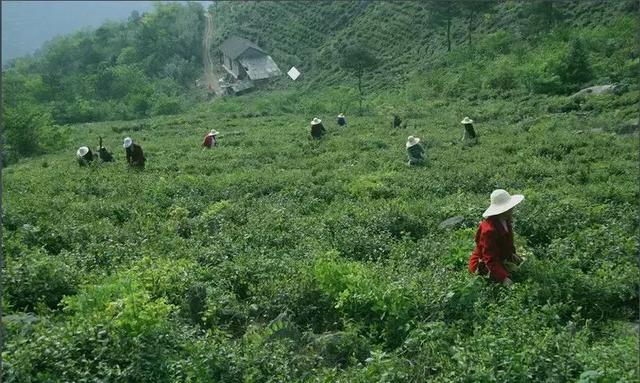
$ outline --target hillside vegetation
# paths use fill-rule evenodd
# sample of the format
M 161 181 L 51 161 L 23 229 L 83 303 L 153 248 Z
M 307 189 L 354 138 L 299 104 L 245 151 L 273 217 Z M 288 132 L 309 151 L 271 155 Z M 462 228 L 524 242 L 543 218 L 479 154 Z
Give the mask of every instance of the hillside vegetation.
M 10 139 L 4 155 L 11 161 L 46 150 L 50 144 L 46 139 L 37 140 L 38 136 L 49 136 L 48 126 L 81 122 L 129 119 L 179 113 L 199 98 L 191 91 L 196 78 L 202 74 L 202 35 L 204 28 L 204 10 L 200 3 L 177 4 L 157 2 L 153 11 L 140 15 L 134 11 L 127 22 L 109 22 L 94 30 L 82 31 L 72 35 L 59 37 L 49 42 L 32 57 L 15 59 L 2 70 L 3 106 L 6 114 L 24 116 L 22 120 L 11 119 L 5 120 L 5 130 L 9 138 L 13 138 L 12 133 L 27 135 L 18 141 Z M 24 147 L 19 141 L 33 141 L 32 147 Z
M 217 29 L 218 44 L 230 35 L 240 35 L 258 42 L 287 70 L 293 64 L 309 77 L 304 83 L 311 87 L 334 86 L 345 83 L 345 74 L 339 66 L 339 57 L 344 46 L 355 43 L 367 46 L 381 61 L 380 67 L 368 76 L 370 88 L 386 90 L 401 88 L 410 83 L 419 82 L 439 95 L 462 96 L 471 93 L 490 95 L 507 92 L 530 93 L 563 93 L 591 83 L 633 81 L 638 69 L 637 54 L 634 42 L 638 25 L 636 1 L 582 1 L 460 1 L 452 14 L 452 53 L 447 55 L 445 32 L 438 11 L 439 1 L 360 1 L 345 2 L 270 1 L 220 2 L 211 7 Z M 592 68 L 582 68 L 584 77 L 571 78 L 571 46 L 580 39 Z M 550 13 L 544 3 L 555 3 Z
M 187 113 L 122 120 L 56 125 L 45 104 L 25 98 L 5 110 L 5 133 L 12 148 L 28 147 L 35 156 L 14 152 L 13 162 L 3 170 L 4 325 L 6 329 L 3 381 L 12 382 L 544 382 L 635 382 L 640 378 L 637 359 L 640 274 L 638 267 L 639 187 L 637 113 L 640 93 L 634 77 L 639 63 L 633 40 L 638 31 L 633 2 L 553 2 L 552 19 L 543 18 L 546 2 L 504 1 L 476 20 L 470 49 L 464 16 L 452 18 L 450 53 L 442 23 L 429 24 L 428 2 L 219 2 L 212 8 L 218 40 L 235 33 L 259 41 L 282 67 L 295 64 L 304 71 L 300 81 L 280 80 L 252 94 L 192 105 Z M 526 196 L 514 215 L 517 251 L 527 258 L 508 289 L 466 271 L 476 227 L 496 187 Z M 364 114 L 360 116 L 355 80 L 341 67 L 339 57 L 344 44 L 357 44 L 380 54 L 377 70 L 365 74 Z M 99 135 L 115 153 L 116 163 L 78 167 L 74 154 L 79 145 L 95 146 Z M 127 168 L 121 144 L 127 135 L 143 146 L 148 162 L 144 172 Z M 407 167 L 404 143 L 410 134 L 422 138 L 428 158 L 424 166 Z M 614 93 L 570 97 L 579 87 L 612 82 L 619 85 Z M 461 118 L 473 117 L 480 143 L 463 147 Z M 307 123 L 315 116 L 322 118 L 329 132 L 322 140 L 310 140 Z M 221 131 L 219 148 L 202 151 L 201 138 L 211 127 Z M 391 112 L 400 113 L 408 127 L 391 129 Z M 442 229 L 439 223 L 452 216 L 464 216 L 457 226 Z M 333 121 L 338 112 L 346 112 L 349 125 L 340 129 Z M 4 93 L 17 100 L 32 93 L 4 87 Z M 164 80 L 148 77 L 147 85 Z
M 274 381 L 565 381 L 587 376 L 596 381 L 636 381 L 636 369 L 638 335 L 632 323 L 638 315 L 637 226 L 637 136 L 597 132 L 576 133 L 585 117 L 554 113 L 520 126 L 510 121 L 526 105 L 504 101 L 491 105 L 495 112 L 477 126 L 481 135 L 480 145 L 465 149 L 451 142 L 460 137 L 457 121 L 463 104 L 432 103 L 417 123 L 424 128 L 394 130 L 374 117 L 351 118 L 348 128 L 340 129 L 328 122 L 329 136 L 317 143 L 307 139 L 307 115 L 232 116 L 231 107 L 246 108 L 247 100 L 238 100 L 188 115 L 130 122 L 88 124 L 73 128 L 72 143 L 62 151 L 7 168 L 4 173 L 5 294 L 7 335 L 5 381 L 87 381 L 98 378 L 120 381 Z M 492 190 L 500 186 L 527 196 L 516 215 L 517 251 L 529 258 L 509 290 L 468 274 L 466 267 L 476 225 Z M 106 146 L 117 149 L 115 164 L 79 169 L 71 154 L 79 143 L 90 143 L 98 134 L 108 138 Z M 124 135 L 132 135 L 146 150 L 149 164 L 144 172 L 127 171 L 120 145 Z M 409 133 L 421 136 L 427 145 L 428 163 L 425 167 L 407 168 L 403 144 Z M 198 148 L 201 134 L 214 125 L 222 131 L 220 149 L 205 152 Z M 462 226 L 447 231 L 437 225 L 452 215 L 464 215 Z M 249 106 L 262 101 L 250 98 Z

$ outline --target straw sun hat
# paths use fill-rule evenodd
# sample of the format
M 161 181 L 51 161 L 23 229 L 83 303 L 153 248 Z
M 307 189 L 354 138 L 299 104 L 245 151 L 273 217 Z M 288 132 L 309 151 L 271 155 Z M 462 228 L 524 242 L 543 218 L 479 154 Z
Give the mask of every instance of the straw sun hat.
M 420 141 L 420 139 L 416 137 L 413 136 L 409 136 L 406 143 L 406 147 L 408 148 L 413 146 L 419 143 Z
M 472 124 L 473 122 L 473 120 L 468 117 L 466 117 L 460 122 L 463 124 Z
M 339 113 L 337 117 L 340 118 L 344 118 L 345 117 L 343 113 L 340 113 L 340 115 Z
M 85 156 L 89 151 L 89 148 L 85 146 L 81 146 L 77 151 L 77 157 L 81 158 Z
M 315 118 L 311 121 L 311 125 L 316 125 L 321 123 L 321 119 L 317 118 Z
M 124 140 L 123 145 L 124 148 L 127 148 L 131 146 L 133 142 L 131 138 L 130 137 L 126 137 Z
M 505 190 L 501 189 L 497 189 L 492 192 L 490 197 L 491 205 L 487 208 L 483 214 L 484 218 L 501 214 L 511 209 L 517 205 L 524 200 L 524 195 L 511 195 Z
M 214 129 L 212 129 L 209 134 L 209 135 L 213 135 L 214 136 L 219 134 L 219 132 Z

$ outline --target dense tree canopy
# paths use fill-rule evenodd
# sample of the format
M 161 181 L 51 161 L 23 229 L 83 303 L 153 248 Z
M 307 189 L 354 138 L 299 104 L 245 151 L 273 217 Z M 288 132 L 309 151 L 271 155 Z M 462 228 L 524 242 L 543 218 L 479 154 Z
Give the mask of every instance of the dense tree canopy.
M 191 2 L 184 5 L 177 3 L 155 3 L 153 11 L 141 15 L 134 11 L 126 22 L 108 22 L 93 31 L 82 31 L 69 36 L 59 37 L 47 43 L 32 57 L 18 59 L 9 64 L 3 74 L 5 105 L 15 106 L 20 103 L 37 103 L 47 106 L 56 122 L 62 123 L 142 117 L 157 113 L 176 113 L 186 101 L 183 96 L 200 73 L 202 60 L 202 33 L 204 26 L 204 9 L 200 3 Z M 174 110 L 165 108 L 168 99 L 177 106 Z

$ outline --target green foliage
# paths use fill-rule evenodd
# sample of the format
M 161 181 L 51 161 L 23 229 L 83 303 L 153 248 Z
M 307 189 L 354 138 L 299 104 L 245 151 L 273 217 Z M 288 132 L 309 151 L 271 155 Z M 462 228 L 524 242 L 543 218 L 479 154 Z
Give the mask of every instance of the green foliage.
M 322 291 L 332 297 L 335 301 L 335 307 L 346 314 L 348 318 L 360 326 L 367 327 L 366 331 L 370 336 L 383 338 L 390 346 L 397 345 L 412 324 L 411 317 L 415 315 L 416 303 L 412 298 L 411 290 L 400 284 L 387 282 L 358 263 L 337 262 L 331 259 L 337 255 L 333 254 L 326 259 L 319 259 L 314 268 L 314 273 Z
M 202 73 L 202 35 L 204 28 L 204 11 L 200 3 L 193 2 L 183 5 L 176 3 L 157 3 L 152 11 L 120 23 L 108 22 L 93 31 L 86 31 L 54 39 L 46 44 L 37 56 L 17 60 L 3 78 L 4 95 L 8 95 L 3 101 L 5 107 L 14 106 L 19 102 L 34 104 L 48 108 L 57 123 L 67 123 L 139 118 L 154 115 L 176 114 L 182 111 L 186 100 L 193 104 L 192 97 L 177 98 L 177 94 L 185 95 L 191 93 L 194 81 Z M 172 83 L 166 87 L 167 79 Z
M 359 77 L 363 75 L 365 71 L 373 69 L 377 64 L 377 59 L 369 50 L 360 44 L 352 44 L 345 47 L 341 53 L 340 61 L 343 68 L 347 70 L 352 71 Z
M 563 8 L 562 4 L 554 0 L 535 0 L 530 2 L 526 2 L 526 6 L 525 11 L 528 16 L 528 20 L 527 31 L 532 34 L 538 33 L 543 31 L 548 32 L 563 18 L 565 10 Z
M 566 96 L 514 96 L 507 100 L 427 100 L 417 88 L 375 96 L 371 117 L 349 117 L 348 128 L 337 128 L 330 115 L 322 115 L 329 132 L 324 142 L 306 141 L 307 116 L 287 113 L 284 104 L 309 100 L 331 111 L 340 90 L 315 99 L 293 91 L 218 101 L 189 115 L 163 116 L 140 121 L 85 124 L 70 127 L 72 142 L 89 142 L 100 134 L 106 147 L 118 149 L 123 134 L 132 134 L 150 155 L 147 170 L 134 174 L 125 170 L 122 151 L 114 150 L 116 163 L 81 169 L 69 158 L 75 145 L 5 168 L 4 224 L 8 314 L 20 318 L 24 310 L 38 313 L 38 323 L 11 322 L 7 338 L 5 379 L 9 381 L 86 380 L 92 378 L 137 381 L 304 381 L 318 378 L 329 381 L 528 380 L 578 380 L 581 375 L 633 381 L 634 333 L 610 330 L 637 317 L 636 216 L 637 153 L 633 136 L 589 132 L 601 120 L 613 125 L 627 119 L 638 91 L 581 101 L 576 108 L 531 119 L 525 116 L 549 105 L 568 103 Z M 465 271 L 475 229 L 491 190 L 497 186 L 521 192 L 527 197 L 514 216 L 518 252 L 529 259 L 514 277 L 515 287 L 507 290 Z M 429 167 L 409 170 L 404 164 L 406 135 L 418 134 L 428 148 Z M 459 116 L 469 113 L 476 121 L 482 144 L 466 149 L 449 143 L 460 138 Z M 388 110 L 396 105 L 413 112 L 411 131 L 389 131 Z M 212 126 L 220 127 L 220 147 L 212 152 L 197 149 L 203 133 Z M 458 229 L 440 230 L 438 223 L 456 214 L 466 217 Z M 253 117 L 263 107 L 269 114 Z M 580 117 L 589 107 L 590 119 Z
M 34 337 L 33 342 L 10 345 L 6 364 L 9 381 L 49 381 L 53 379 L 62 379 L 76 381 L 88 381 L 95 378 L 134 381 L 172 381 L 168 375 L 167 360 L 178 345 L 168 316 L 173 308 L 161 299 L 154 300 L 134 282 L 125 278 L 111 280 L 99 286 L 86 288 L 76 296 L 66 299 L 64 310 L 70 319 L 62 323 L 46 320 L 41 321 L 31 328 L 30 332 Z M 61 364 L 62 359 L 70 362 Z
M 80 277 L 79 273 L 72 265 L 68 264 L 69 258 L 60 256 L 52 256 L 41 250 L 32 250 L 22 249 L 22 254 L 17 258 L 11 258 L 6 267 L 3 280 L 14 287 L 7 291 L 7 301 L 17 310 L 34 311 L 40 303 L 50 309 L 56 309 L 62 298 L 67 295 L 72 295 L 76 293 Z M 38 235 L 36 227 L 23 227 L 23 231 L 32 231 L 27 235 Z
M 441 27 L 445 27 L 446 29 L 447 52 L 451 52 L 451 25 L 454 18 L 460 15 L 461 9 L 460 3 L 456 2 L 445 2 L 437 0 L 427 1 L 427 6 L 430 14 L 429 21 Z
M 362 86 L 362 77 L 366 72 L 371 71 L 377 67 L 378 61 L 371 51 L 370 51 L 361 44 L 357 43 L 355 44 L 347 45 L 341 53 L 340 62 L 341 65 L 345 70 L 350 71 L 355 75 L 358 80 L 358 90 L 360 94 L 360 114 L 362 114 L 362 100 L 364 96 Z
M 3 155 L 5 164 L 15 162 L 18 158 L 30 156 L 38 153 L 41 149 L 42 141 L 39 135 L 44 129 L 51 124 L 51 116 L 45 111 L 27 104 L 21 104 L 15 107 L 5 107 L 3 111 L 3 127 L 5 147 Z
M 191 60 L 168 45 L 186 46 L 196 35 L 184 23 L 196 24 L 196 14 L 179 5 L 163 5 L 152 15 L 132 15 L 126 25 L 144 34 L 145 47 L 122 42 L 117 49 L 106 49 L 126 35 L 117 22 L 108 24 L 91 34 L 69 38 L 90 53 L 81 57 L 65 39 L 52 43 L 42 74 L 32 61 L 17 61 L 6 77 L 6 107 L 14 108 L 50 100 L 52 89 L 71 87 L 53 107 L 58 115 L 147 116 L 141 120 L 38 127 L 43 155 L 11 164 L 3 170 L 3 250 L 6 258 L 4 380 L 12 382 L 85 381 L 229 382 L 602 381 L 637 381 L 638 297 L 637 239 L 638 161 L 637 140 L 627 121 L 637 118 L 638 90 L 633 77 L 638 64 L 631 41 L 638 20 L 622 14 L 617 3 L 564 2 L 576 16 L 529 41 L 520 36 L 527 17 L 513 19 L 526 3 L 502 2 L 478 21 L 471 56 L 457 18 L 452 23 L 453 48 L 449 55 L 430 41 L 438 39 L 425 24 L 427 7 L 418 2 L 291 2 L 216 2 L 214 18 L 222 33 L 241 33 L 249 38 L 262 35 L 264 46 L 279 63 L 304 57 L 304 82 L 276 92 L 264 89 L 243 97 L 218 99 L 179 115 L 156 115 L 161 100 L 172 113 L 193 101 L 181 88 Z M 526 195 L 513 217 L 517 252 L 528 259 L 513 276 L 515 284 L 509 289 L 468 273 L 467 264 L 477 225 L 495 187 Z M 331 54 L 350 41 L 368 41 L 381 65 L 364 75 L 366 116 L 356 116 L 358 93 L 343 84 L 344 72 Z M 79 168 L 72 157 L 78 145 L 95 143 L 98 135 L 114 153 L 115 163 Z M 142 145 L 149 158 L 144 172 L 128 172 L 120 144 L 127 134 Z M 569 81 L 569 52 L 579 35 L 592 78 Z M 427 149 L 428 165 L 417 169 L 404 166 L 406 136 L 420 136 Z M 566 97 L 581 82 L 622 82 L 618 91 L 600 96 Z M 482 141 L 473 147 L 459 146 L 461 117 L 472 117 Z M 329 132 L 321 142 L 309 141 L 307 127 L 311 115 L 322 117 Z M 201 150 L 201 137 L 212 127 L 221 132 L 216 150 Z M 392 111 L 409 117 L 406 129 L 389 129 Z M 465 218 L 455 228 L 439 228 L 439 222 L 459 214 Z M 336 127 L 334 117 L 346 112 L 348 127 Z M 586 17 L 595 13 L 612 16 L 608 24 Z M 152 33 L 173 28 L 182 39 Z M 88 73 L 69 78 L 63 74 L 91 67 Z M 90 85 L 98 81 L 107 85 L 100 94 Z M 143 49 L 160 50 L 166 57 L 153 56 Z
M 566 68 L 562 78 L 565 83 L 570 84 L 581 85 L 592 79 L 592 72 L 584 45 L 580 39 L 575 39 L 570 43 L 570 47 L 566 61 Z

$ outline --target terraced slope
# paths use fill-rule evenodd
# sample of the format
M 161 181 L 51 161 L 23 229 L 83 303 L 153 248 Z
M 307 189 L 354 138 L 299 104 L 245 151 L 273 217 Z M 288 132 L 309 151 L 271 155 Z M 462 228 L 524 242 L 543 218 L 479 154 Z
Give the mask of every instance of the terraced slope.
M 357 41 L 369 47 L 381 61 L 381 66 L 368 76 L 368 86 L 378 89 L 398 87 L 414 79 L 415 72 L 423 72 L 441 65 L 461 66 L 459 61 L 475 62 L 480 66 L 487 59 L 478 45 L 474 55 L 467 45 L 467 26 L 465 16 L 453 19 L 452 36 L 454 50 L 453 55 L 447 55 L 444 31 L 433 24 L 428 1 L 358 1 L 274 1 L 220 2 L 212 8 L 217 28 L 215 46 L 228 36 L 237 34 L 259 43 L 284 67 L 295 66 L 302 69 L 311 86 L 336 85 L 345 81 L 345 74 L 338 65 L 339 50 L 348 42 Z M 472 29 L 475 41 L 479 42 L 495 33 L 507 32 L 526 41 L 533 47 L 544 43 L 544 33 L 534 28 L 535 22 L 528 8 L 530 2 L 510 0 L 498 3 L 493 13 L 478 15 Z M 574 0 L 563 2 L 556 6 L 562 13 L 561 24 L 565 30 L 576 30 L 577 35 L 583 33 L 577 29 L 595 30 L 612 26 L 624 16 L 632 16 L 638 7 L 633 1 L 622 1 Z

